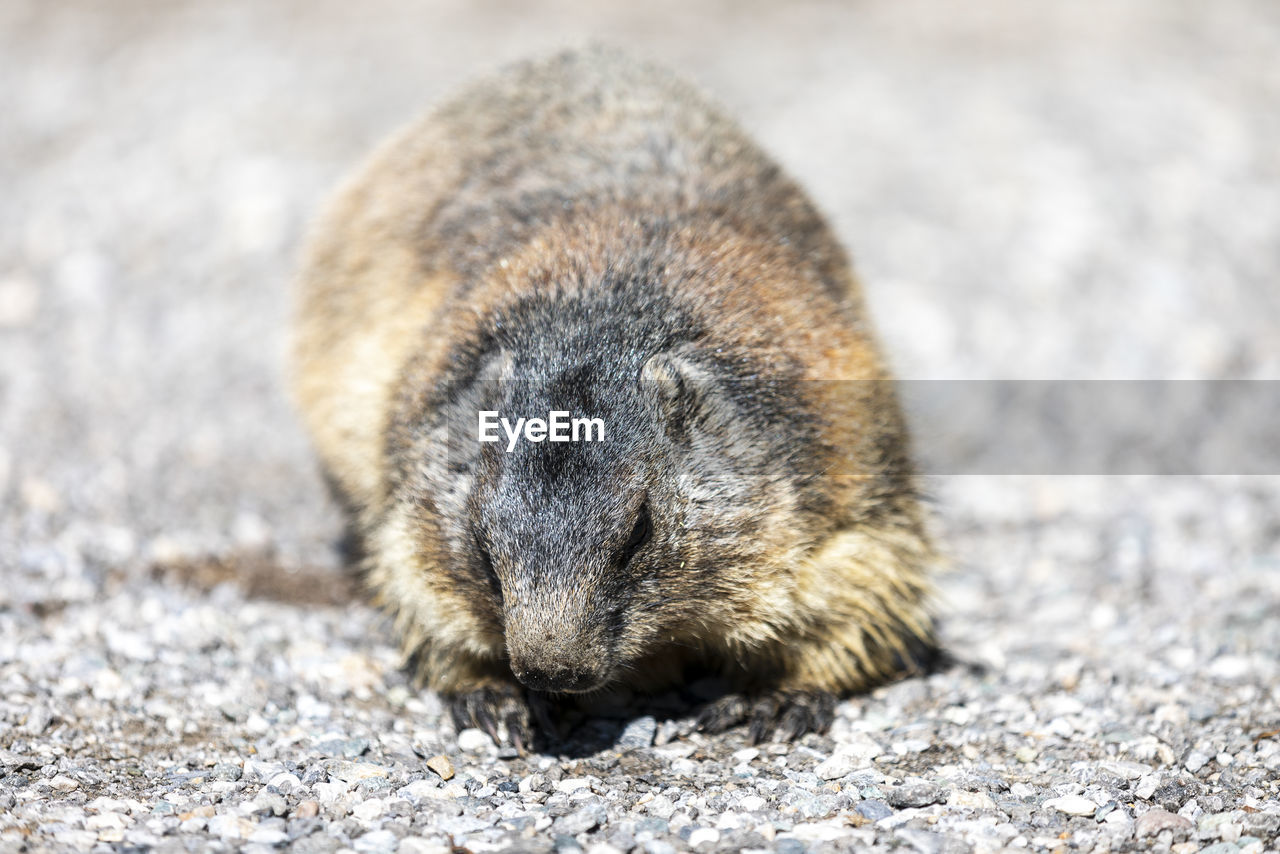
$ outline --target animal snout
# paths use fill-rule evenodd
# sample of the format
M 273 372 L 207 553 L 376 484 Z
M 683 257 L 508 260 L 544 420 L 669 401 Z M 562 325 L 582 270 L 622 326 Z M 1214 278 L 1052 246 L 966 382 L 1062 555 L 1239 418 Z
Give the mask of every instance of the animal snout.
M 550 669 L 538 666 L 522 666 L 513 661 L 513 673 L 522 684 L 534 690 L 557 692 L 578 692 L 587 691 L 598 686 L 601 681 L 600 674 L 589 668 L 570 666 L 561 666 Z
M 569 620 L 564 614 L 548 613 L 546 609 L 521 609 L 509 615 L 506 627 L 507 651 L 512 672 L 521 683 L 534 690 L 558 692 L 584 692 L 602 686 L 608 677 L 610 656 L 607 642 L 585 614 Z

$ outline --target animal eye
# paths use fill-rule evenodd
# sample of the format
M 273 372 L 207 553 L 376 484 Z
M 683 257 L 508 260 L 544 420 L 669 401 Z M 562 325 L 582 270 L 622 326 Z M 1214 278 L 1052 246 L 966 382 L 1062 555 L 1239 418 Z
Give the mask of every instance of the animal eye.
M 626 564 L 643 545 L 649 540 L 652 530 L 650 514 L 646 503 L 641 505 L 634 527 L 628 539 L 622 549 L 622 563 Z
M 501 585 L 495 570 L 488 547 L 484 539 L 477 533 L 473 533 L 474 546 L 486 579 L 501 600 L 502 594 Z

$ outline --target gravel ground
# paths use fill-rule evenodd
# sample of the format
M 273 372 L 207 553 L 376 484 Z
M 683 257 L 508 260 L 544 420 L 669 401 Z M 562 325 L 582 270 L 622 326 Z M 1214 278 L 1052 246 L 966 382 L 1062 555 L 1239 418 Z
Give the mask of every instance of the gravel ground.
M 964 665 L 845 701 L 829 735 L 748 748 L 740 731 L 711 739 L 689 731 L 689 709 L 668 698 L 582 720 L 559 753 L 507 759 L 478 731 L 453 732 L 436 698 L 407 684 L 385 621 L 354 595 L 331 546 L 338 527 L 279 379 L 289 272 L 303 224 L 335 180 L 375 141 L 459 81 L 506 59 L 598 36 L 672 63 L 709 88 L 809 187 L 853 249 L 887 346 L 903 376 L 925 378 L 1280 378 L 1280 8 L 1270 1 L 969 2 L 541 4 L 225 0 L 217 3 L 6 0 L 0 7 L 0 678 L 0 850 L 150 850 L 563 851 L 1118 850 L 1257 852 L 1280 846 L 1280 477 L 951 477 L 934 479 L 939 533 L 954 561 L 942 584 L 943 637 Z

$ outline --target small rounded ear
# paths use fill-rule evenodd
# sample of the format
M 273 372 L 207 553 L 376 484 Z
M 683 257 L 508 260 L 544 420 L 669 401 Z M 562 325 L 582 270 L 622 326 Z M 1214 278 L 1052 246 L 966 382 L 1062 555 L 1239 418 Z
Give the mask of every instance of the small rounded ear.
M 514 373 L 514 360 L 510 353 L 502 350 L 489 354 L 477 375 L 476 380 L 477 385 L 483 387 L 490 383 L 502 383 L 510 380 Z
M 692 359 L 686 352 L 660 352 L 649 357 L 640 370 L 639 383 L 642 393 L 653 403 L 668 431 L 677 435 L 685 435 L 695 416 L 718 394 L 716 381 L 711 373 Z
M 470 386 L 458 401 L 464 411 L 465 420 L 474 427 L 480 411 L 496 411 L 502 408 L 503 403 L 511 394 L 515 376 L 514 359 L 510 353 L 499 350 L 486 355 Z
M 483 356 L 481 364 L 469 380 L 454 389 L 452 399 L 438 412 L 445 420 L 448 463 L 451 471 L 458 472 L 469 470 L 485 446 L 479 441 L 479 419 L 482 411 L 496 411 L 500 409 L 504 396 L 504 389 L 509 386 L 514 376 L 514 361 L 510 354 L 503 351 L 494 351 Z

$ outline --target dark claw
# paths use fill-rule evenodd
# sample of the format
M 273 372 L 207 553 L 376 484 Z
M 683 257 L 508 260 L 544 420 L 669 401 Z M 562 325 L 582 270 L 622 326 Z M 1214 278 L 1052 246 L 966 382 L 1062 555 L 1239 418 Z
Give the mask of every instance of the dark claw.
M 829 709 L 824 718 L 809 705 L 802 705 L 796 704 L 785 708 L 779 717 L 775 731 L 775 741 L 791 741 L 809 731 L 825 730 L 830 724 L 832 715 Z
M 500 743 L 500 736 L 497 723 L 494 716 L 494 708 L 493 704 L 487 703 L 482 703 L 475 708 L 474 718 L 479 728 L 486 732 L 496 743 Z
M 509 714 L 503 718 L 503 725 L 506 730 L 509 740 L 512 745 L 520 755 L 524 755 L 526 751 L 526 742 L 525 733 L 521 730 L 520 721 L 520 716 L 517 714 Z
M 816 691 L 779 691 L 750 697 L 734 694 L 723 697 L 705 707 L 699 716 L 697 726 L 700 731 L 715 733 L 722 732 L 744 722 L 748 724 L 748 739 L 753 745 L 767 740 L 790 741 L 810 732 L 823 732 L 829 727 L 834 717 L 835 697 L 830 692 Z
M 695 727 L 700 731 L 712 733 L 720 733 L 745 721 L 750 710 L 750 705 L 746 698 L 738 694 L 728 694 L 706 705 L 699 714 Z
M 450 701 L 449 708 L 455 727 L 460 730 L 469 727 L 477 727 L 483 730 L 499 745 L 510 744 L 523 754 L 532 741 L 530 723 L 530 708 L 522 689 L 512 686 L 482 688 L 465 694 L 455 695 Z M 502 739 L 499 720 L 507 732 L 507 740 Z
M 774 730 L 781 704 L 777 695 L 768 694 L 757 698 L 751 712 L 748 728 L 748 739 L 751 744 L 758 744 L 767 740 L 767 736 Z

